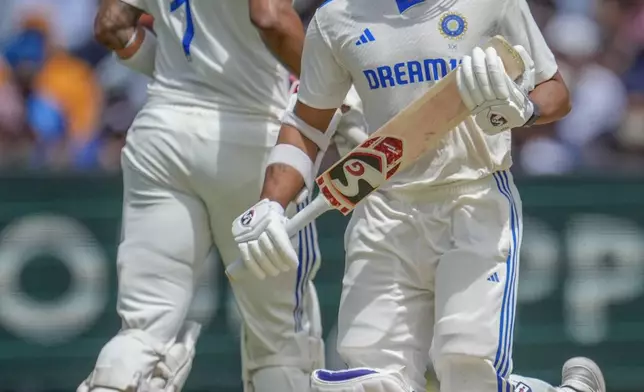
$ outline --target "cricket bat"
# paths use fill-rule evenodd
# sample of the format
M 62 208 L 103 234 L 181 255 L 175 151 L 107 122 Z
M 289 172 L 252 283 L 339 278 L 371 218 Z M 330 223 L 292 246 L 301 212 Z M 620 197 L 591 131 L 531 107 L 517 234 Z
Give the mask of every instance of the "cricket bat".
M 440 80 L 422 96 L 392 118 L 366 140 L 315 179 L 321 192 L 311 203 L 289 220 L 286 227 L 288 234 L 292 237 L 308 224 L 327 211 L 335 209 L 347 216 L 360 201 L 382 185 L 396 173 L 408 167 L 427 152 L 433 150 L 444 135 L 466 119 L 471 114 L 462 101 L 458 90 L 455 70 L 452 70 L 448 75 Z M 496 36 L 487 41 L 486 47 L 494 47 L 502 60 L 509 76 L 515 80 L 525 72 L 524 64 L 518 52 L 502 36 Z M 230 279 L 239 279 L 245 271 L 245 265 L 242 260 L 238 260 L 227 268 L 226 272 Z

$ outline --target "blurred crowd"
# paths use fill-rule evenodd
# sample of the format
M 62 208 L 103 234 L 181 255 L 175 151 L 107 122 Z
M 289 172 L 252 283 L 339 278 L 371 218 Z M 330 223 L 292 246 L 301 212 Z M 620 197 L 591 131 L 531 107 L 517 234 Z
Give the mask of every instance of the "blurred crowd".
M 145 99 L 147 79 L 121 66 L 93 40 L 93 20 L 99 0 L 0 0 L 2 12 L 0 16 L 0 170 L 119 170 L 119 152 L 129 125 Z M 560 69 L 572 92 L 573 110 L 567 118 L 556 124 L 515 132 L 515 167 L 518 172 L 530 174 L 560 174 L 583 171 L 637 172 L 644 168 L 644 0 L 529 0 L 534 15 L 560 63 Z
M 99 4 L 99 0 L 0 0 L 1 7 L 0 22 L 0 170 L 102 170 L 119 171 L 120 152 L 128 127 L 145 99 L 147 79 L 119 65 L 110 54 L 93 39 L 93 21 Z
M 567 117 L 558 123 L 514 133 L 515 149 L 515 170 L 529 174 L 561 174 L 576 172 L 640 174 L 644 172 L 644 0 L 531 0 L 532 11 L 559 63 L 559 68 L 571 92 L 573 109 Z

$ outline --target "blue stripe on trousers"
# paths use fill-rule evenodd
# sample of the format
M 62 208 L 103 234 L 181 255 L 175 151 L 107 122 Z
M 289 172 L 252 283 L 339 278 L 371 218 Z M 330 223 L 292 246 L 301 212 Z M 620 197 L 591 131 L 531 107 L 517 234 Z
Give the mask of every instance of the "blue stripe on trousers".
M 295 289 L 296 304 L 294 310 L 295 330 L 299 332 L 302 328 L 302 321 L 304 310 L 304 294 L 307 287 L 309 278 L 311 273 L 314 269 L 315 264 L 317 261 L 317 256 L 315 242 L 316 235 L 314 231 L 316 230 L 315 222 L 312 222 L 298 233 L 298 259 L 299 261 Z M 310 196 L 305 203 L 297 205 L 297 213 L 312 201 Z
M 511 201 L 512 211 L 513 212 L 516 224 L 516 241 L 514 254 L 513 271 L 511 285 L 511 297 L 509 303 L 511 313 L 509 331 L 509 337 L 507 347 L 507 361 L 501 371 L 504 376 L 509 376 L 512 365 L 512 352 L 514 329 L 516 318 L 517 284 L 519 264 L 521 237 L 521 225 L 522 223 L 519 217 L 519 211 L 517 208 L 513 192 L 511 187 L 510 178 L 506 170 L 502 174 Z
M 302 277 L 297 283 L 296 290 L 298 290 L 299 295 L 301 299 L 300 304 L 296 311 L 296 319 L 299 326 L 298 330 L 302 330 L 302 317 L 304 306 L 305 308 L 304 288 L 306 284 L 308 272 L 311 260 L 310 245 L 308 240 L 310 227 L 308 225 L 302 230 L 303 236 L 302 234 L 304 244 L 303 247 L 304 256 L 305 254 L 304 260 L 300 260 L 300 262 L 303 266 L 303 270 Z M 302 208 L 306 205 L 303 203 Z
M 317 256 L 315 251 L 314 236 L 313 232 L 315 228 L 315 224 L 311 223 L 306 227 L 304 232 L 305 236 L 307 256 L 307 262 L 305 266 L 304 276 L 300 283 L 301 287 L 300 290 L 300 294 L 303 302 L 299 310 L 299 314 L 300 326 L 304 311 L 304 301 L 305 293 L 311 273 L 317 260 Z
M 497 187 L 500 192 L 508 201 L 510 205 L 510 220 L 512 240 L 509 253 L 506 262 L 506 275 L 504 292 L 501 311 L 499 330 L 499 340 L 494 365 L 497 372 L 498 392 L 503 392 L 504 388 L 508 392 L 510 392 L 511 386 L 505 379 L 508 375 L 508 371 L 510 367 L 513 332 L 516 295 L 515 284 L 517 270 L 516 266 L 518 258 L 519 249 L 518 226 L 519 228 L 518 216 L 507 173 L 502 172 L 493 174 Z
M 295 289 L 295 306 L 293 311 L 293 315 L 295 324 L 295 331 L 300 331 L 301 327 L 298 316 L 298 312 L 300 305 L 300 297 L 299 284 L 302 277 L 303 259 L 304 247 L 303 234 L 301 230 L 298 234 L 298 264 L 296 280 Z M 296 207 L 296 212 L 299 212 L 303 208 L 298 204 Z

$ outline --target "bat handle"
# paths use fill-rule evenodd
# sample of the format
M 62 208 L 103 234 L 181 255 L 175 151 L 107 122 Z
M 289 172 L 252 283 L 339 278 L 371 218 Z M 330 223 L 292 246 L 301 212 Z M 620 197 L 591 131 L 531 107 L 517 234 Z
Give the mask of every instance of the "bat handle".
M 326 198 L 323 195 L 319 194 L 314 200 L 290 219 L 285 226 L 289 237 L 293 237 L 308 224 L 312 222 L 324 213 L 332 209 Z M 231 281 L 240 279 L 246 274 L 246 266 L 242 259 L 238 259 L 228 267 L 225 272 Z
M 287 232 L 290 238 L 294 236 L 307 225 L 312 222 L 324 213 L 332 209 L 324 195 L 318 194 L 318 196 L 310 203 L 295 215 L 287 222 L 286 227 Z
M 358 146 L 367 140 L 369 136 L 359 127 L 353 126 L 348 129 L 343 129 L 342 132 L 338 131 L 341 135 L 345 137 L 353 146 Z

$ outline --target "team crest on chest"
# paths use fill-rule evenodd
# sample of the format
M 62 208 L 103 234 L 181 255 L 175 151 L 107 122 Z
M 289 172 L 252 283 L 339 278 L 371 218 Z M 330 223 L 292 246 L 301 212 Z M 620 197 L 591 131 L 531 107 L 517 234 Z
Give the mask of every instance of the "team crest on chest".
M 467 31 L 468 25 L 466 18 L 462 15 L 458 13 L 454 12 L 447 12 L 441 16 L 439 23 L 439 30 L 442 35 L 446 38 L 453 40 L 461 40 Z

